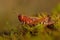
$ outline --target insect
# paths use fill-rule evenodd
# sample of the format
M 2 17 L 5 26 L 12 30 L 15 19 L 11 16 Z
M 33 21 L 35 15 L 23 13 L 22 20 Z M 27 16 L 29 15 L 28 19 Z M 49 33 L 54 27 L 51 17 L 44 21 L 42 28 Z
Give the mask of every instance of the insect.
M 30 17 L 23 15 L 18 15 L 18 17 L 19 21 L 25 24 L 31 25 L 35 25 L 39 23 L 44 23 L 42 24 L 48 25 L 53 24 L 52 20 L 51 22 L 50 19 L 47 15 L 47 17 L 38 18 L 40 17 Z

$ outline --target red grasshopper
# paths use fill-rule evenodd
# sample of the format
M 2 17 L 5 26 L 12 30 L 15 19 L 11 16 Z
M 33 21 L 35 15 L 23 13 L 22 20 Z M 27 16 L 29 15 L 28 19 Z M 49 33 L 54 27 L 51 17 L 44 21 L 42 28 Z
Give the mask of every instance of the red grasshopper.
M 45 26 L 44 27 L 49 29 L 52 30 L 56 30 L 56 29 L 53 24 L 54 24 L 54 21 L 51 21 L 51 18 L 48 16 L 40 18 L 38 17 L 30 17 L 23 15 L 18 15 L 18 18 L 20 22 L 23 22 L 23 24 L 29 24 L 27 25 L 31 26 L 35 25 L 39 23 L 43 23 Z M 27 32 L 25 31 L 24 29 L 23 34 Z M 33 34 L 31 31 L 29 32 L 32 34 Z M 34 32 L 37 32 L 35 29 Z
M 18 17 L 19 21 L 29 25 L 35 25 L 39 23 L 44 23 L 42 24 L 48 25 L 53 24 L 52 20 L 51 22 L 49 16 L 41 18 L 37 17 L 30 17 L 22 15 L 18 15 Z

